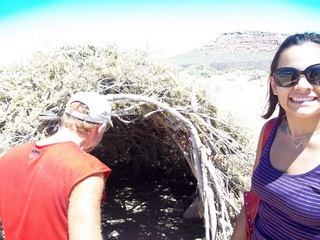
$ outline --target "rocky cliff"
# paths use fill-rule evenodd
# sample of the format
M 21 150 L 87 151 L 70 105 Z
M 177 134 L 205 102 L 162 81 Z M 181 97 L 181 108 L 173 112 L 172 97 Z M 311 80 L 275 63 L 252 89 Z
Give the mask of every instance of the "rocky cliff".
M 183 66 L 188 66 L 196 64 L 205 64 L 210 65 L 220 70 L 228 68 L 247 67 L 264 69 L 268 67 L 273 56 L 278 47 L 288 35 L 288 34 L 266 32 L 254 31 L 245 31 L 243 32 L 235 32 L 225 33 L 204 45 L 197 48 L 189 52 L 174 56 L 173 59 L 179 64 Z

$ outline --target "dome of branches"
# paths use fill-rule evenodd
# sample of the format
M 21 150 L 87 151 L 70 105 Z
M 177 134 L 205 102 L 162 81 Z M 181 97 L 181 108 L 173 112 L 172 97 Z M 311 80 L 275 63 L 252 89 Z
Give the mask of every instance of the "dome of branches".
M 246 148 L 247 139 L 240 132 L 217 117 L 217 108 L 211 96 L 210 82 L 201 79 L 187 71 L 182 71 L 175 63 L 168 60 L 157 60 L 150 58 L 148 53 L 138 50 L 119 50 L 114 44 L 101 47 L 86 45 L 88 46 L 68 46 L 35 53 L 28 59 L 9 66 L 0 68 L 0 76 L 2 84 L 0 96 L 0 122 L 1 130 L 0 151 L 3 152 L 13 145 L 40 138 L 54 133 L 59 126 L 59 117 L 64 109 L 66 101 L 76 91 L 95 91 L 108 96 L 113 105 L 112 119 L 115 125 L 105 136 L 95 153 L 100 159 L 112 166 L 118 164 L 124 167 L 129 165 L 133 172 L 139 172 L 140 167 L 163 168 L 169 174 L 179 171 L 191 171 L 198 183 L 198 191 L 201 199 L 207 236 L 219 235 L 226 238 L 231 234 L 233 222 L 240 208 L 242 191 L 250 171 L 252 155 Z

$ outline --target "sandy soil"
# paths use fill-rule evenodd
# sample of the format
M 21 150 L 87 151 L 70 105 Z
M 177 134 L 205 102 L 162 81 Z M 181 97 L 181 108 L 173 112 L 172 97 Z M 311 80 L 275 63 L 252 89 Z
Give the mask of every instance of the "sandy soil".
M 246 128 L 247 132 L 245 135 L 247 135 L 253 148 L 255 149 L 261 128 L 266 121 L 260 117 L 263 113 L 267 102 L 267 76 L 262 76 L 261 79 L 250 80 L 254 77 L 254 73 L 243 71 L 239 76 L 237 73 L 224 75 L 225 76 L 213 76 L 211 80 L 212 82 L 211 87 L 216 89 L 215 93 L 212 96 L 212 101 L 216 102 L 216 106 L 218 107 L 219 118 L 224 121 L 234 125 L 234 126 L 238 125 Z
M 160 171 L 146 170 L 140 173 L 140 177 L 121 173 L 114 171 L 108 182 L 107 189 L 107 198 L 105 203 L 102 208 L 103 222 L 103 234 L 105 239 L 125 239 L 123 240 L 149 239 L 153 240 L 158 239 L 182 239 L 186 240 L 203 239 L 205 235 L 205 232 L 202 219 L 184 219 L 182 215 L 186 208 L 191 204 L 192 200 L 190 197 L 194 192 L 196 188 L 194 179 L 178 174 L 174 176 L 166 176 Z

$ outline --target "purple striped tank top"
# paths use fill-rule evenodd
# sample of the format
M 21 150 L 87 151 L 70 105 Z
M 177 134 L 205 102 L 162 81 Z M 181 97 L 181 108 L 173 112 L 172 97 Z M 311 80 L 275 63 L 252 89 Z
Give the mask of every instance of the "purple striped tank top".
M 254 228 L 253 239 L 269 239 L 297 240 L 320 239 L 320 165 L 307 173 L 296 175 L 290 175 L 273 168 L 270 161 L 270 149 L 274 139 L 278 127 L 277 123 L 273 128 L 263 150 L 260 162 L 255 171 L 252 178 L 252 190 L 258 195 L 261 200 L 257 216 L 254 223 Z

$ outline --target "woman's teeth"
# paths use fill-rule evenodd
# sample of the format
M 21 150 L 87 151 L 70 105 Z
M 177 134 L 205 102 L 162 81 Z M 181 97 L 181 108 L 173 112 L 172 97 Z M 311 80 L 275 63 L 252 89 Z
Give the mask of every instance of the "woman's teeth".
M 303 98 L 299 97 L 301 98 L 296 97 L 295 99 L 295 97 L 291 99 L 295 102 L 309 102 L 314 100 L 316 98 L 312 97 L 301 97 Z

